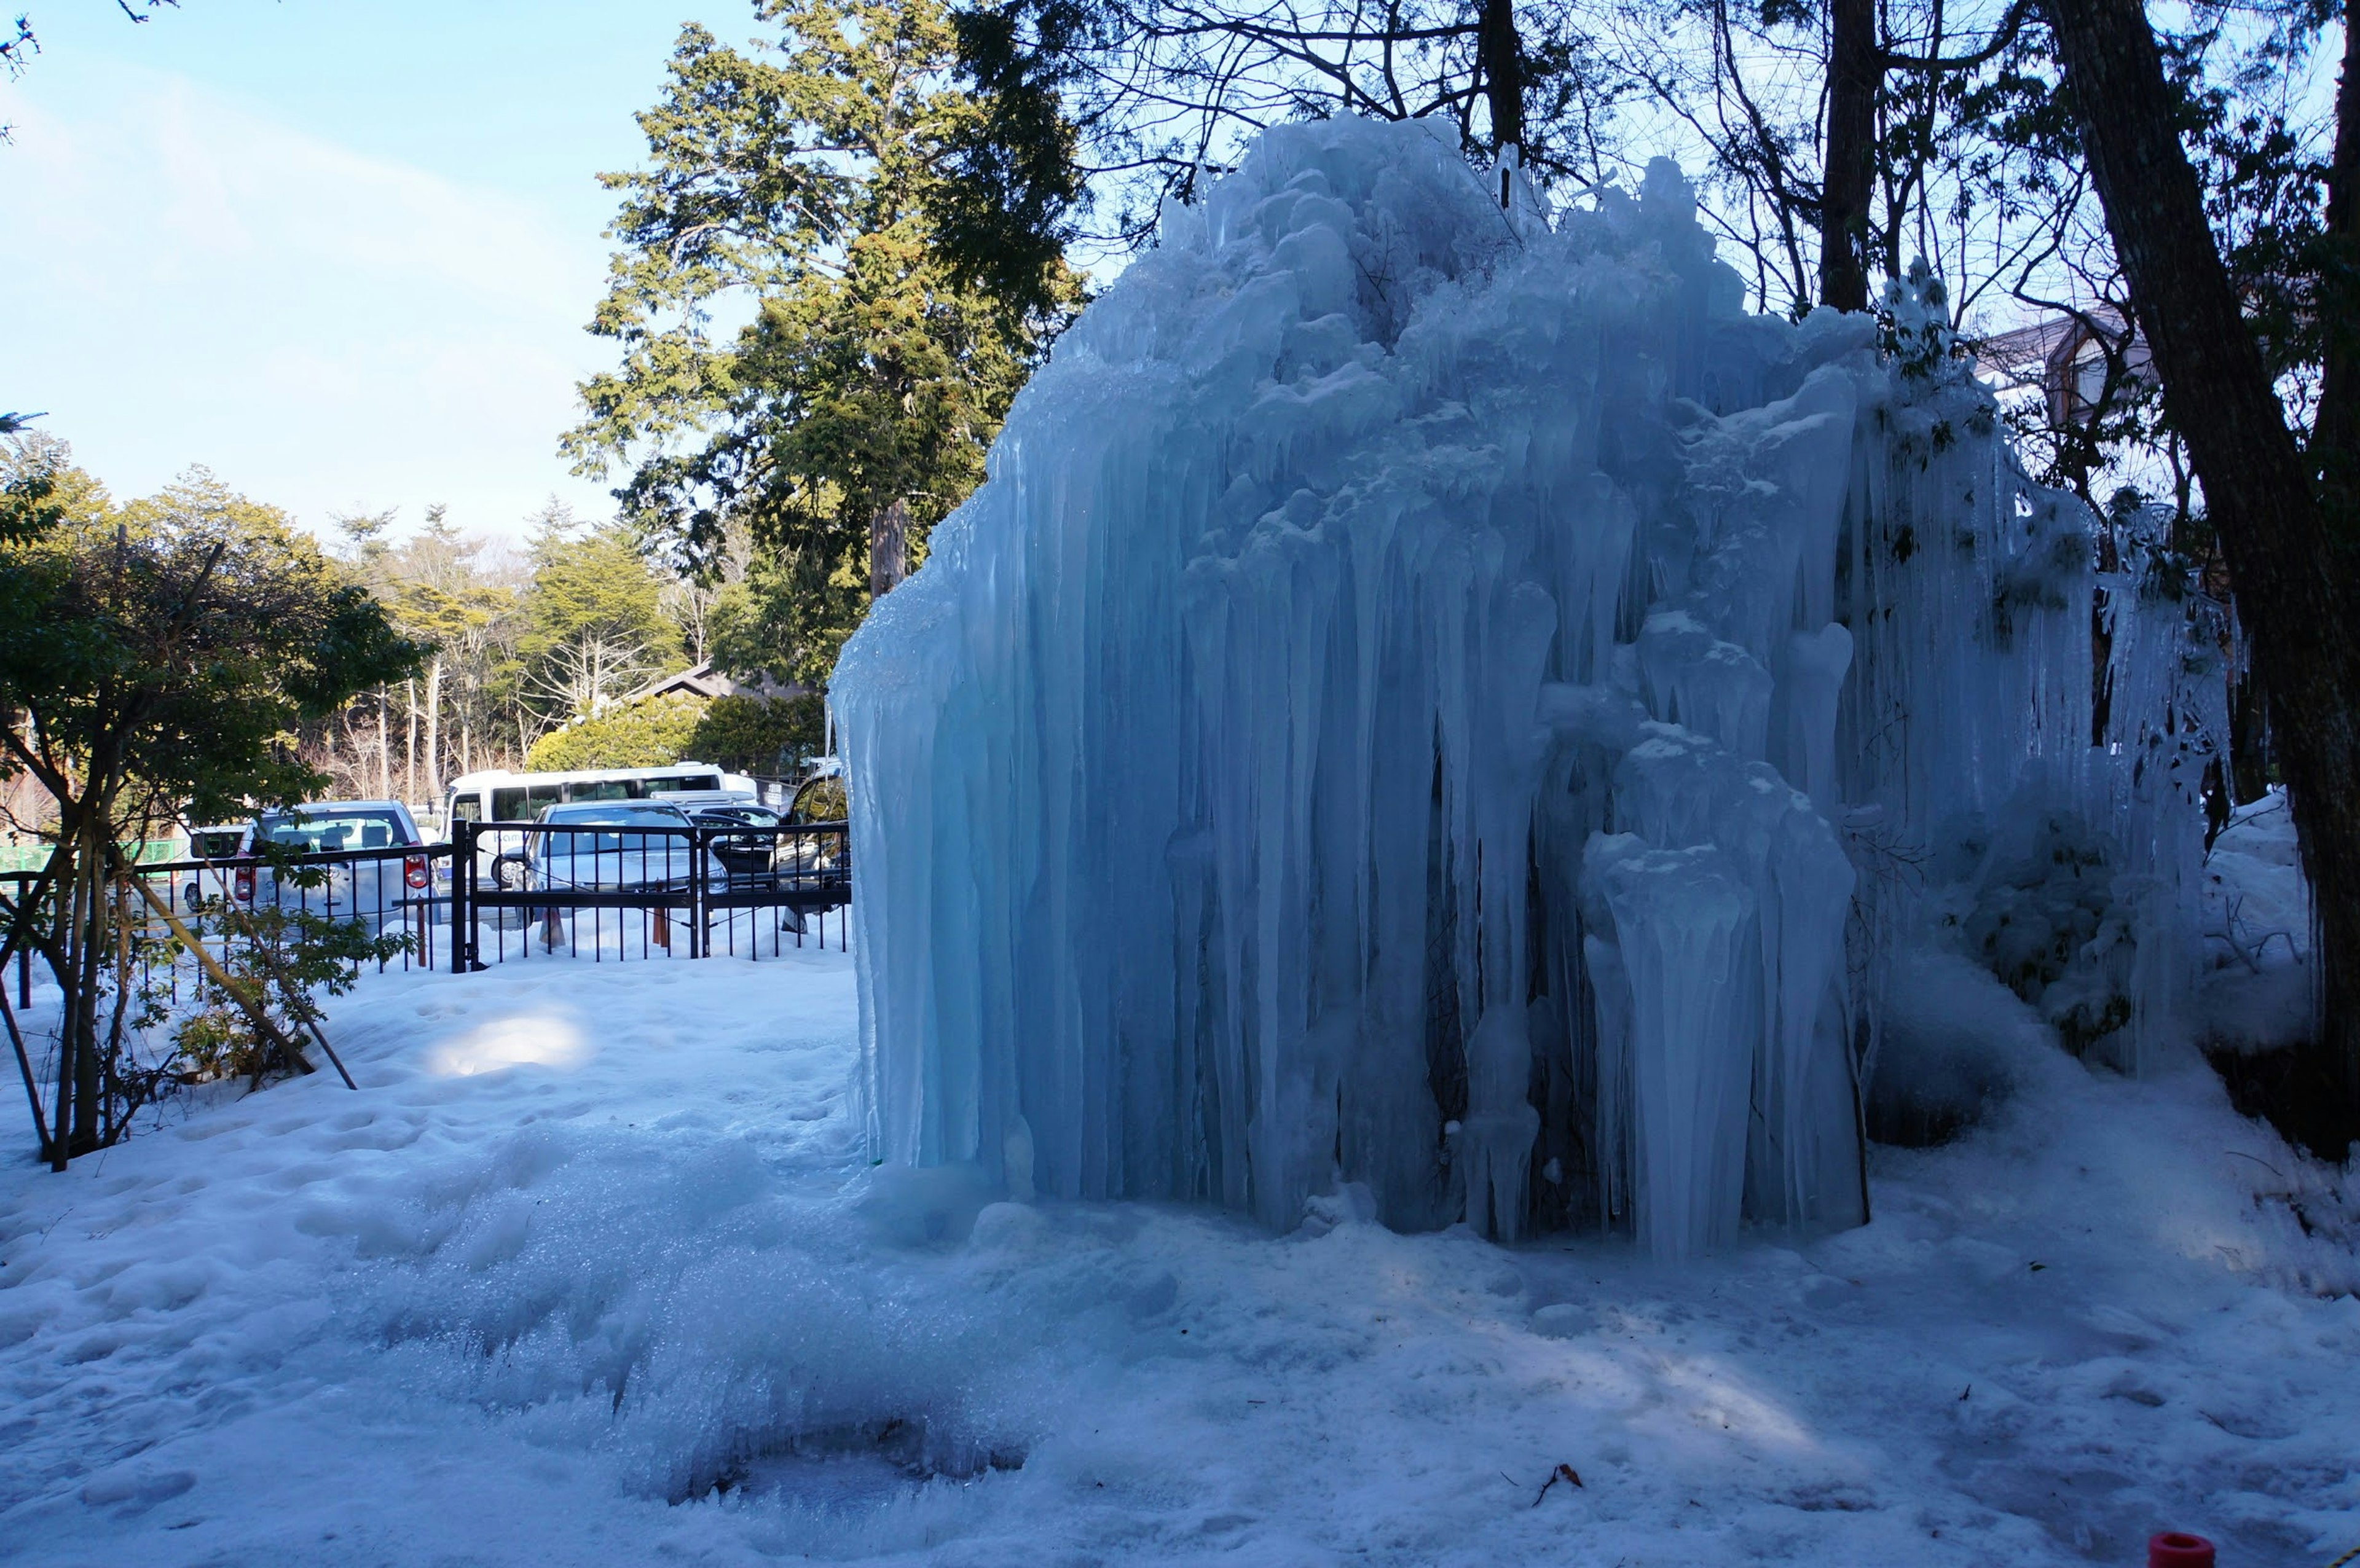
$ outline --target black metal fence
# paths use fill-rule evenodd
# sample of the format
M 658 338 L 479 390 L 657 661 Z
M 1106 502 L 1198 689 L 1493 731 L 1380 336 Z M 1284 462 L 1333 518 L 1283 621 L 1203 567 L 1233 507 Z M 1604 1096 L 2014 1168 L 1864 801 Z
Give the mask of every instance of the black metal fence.
M 826 948 L 832 915 L 836 946 L 844 947 L 850 887 L 848 834 L 842 822 L 773 827 L 670 824 L 640 820 L 630 823 L 454 822 L 450 873 L 453 969 L 461 973 L 536 956 L 587 957 L 595 962 L 738 953 L 753 959 L 811 944 Z
M 730 954 L 757 958 L 810 945 L 845 947 L 850 887 L 847 824 L 818 823 L 780 828 L 459 822 L 454 843 L 279 856 L 138 864 L 126 874 L 147 883 L 202 946 L 233 970 L 241 949 L 268 939 L 253 911 L 302 909 L 333 919 L 360 920 L 371 935 L 407 935 L 406 949 L 379 966 L 469 971 L 519 958 L 561 955 L 601 961 Z M 146 900 L 126 890 L 122 916 L 139 941 L 141 982 L 176 1001 L 196 970 Z M 47 920 L 46 910 L 24 907 L 40 872 L 0 872 L 0 936 L 17 920 Z M 31 943 L 19 942 L 0 984 L 14 982 L 20 1006 L 30 1007 L 35 969 Z
M 334 920 L 358 920 L 371 935 L 407 935 L 408 945 L 379 967 L 436 968 L 448 942 L 437 930 L 448 923 L 451 847 L 435 844 L 234 859 L 143 863 L 126 868 L 126 877 L 146 884 L 201 944 L 231 969 L 241 950 L 269 940 L 268 923 L 253 919 L 257 910 L 300 910 Z M 194 980 L 193 962 L 171 942 L 167 923 L 135 889 L 124 889 L 121 918 L 135 937 L 141 982 L 177 1002 L 182 983 Z M 50 918 L 46 907 L 25 905 L 43 874 L 29 871 L 0 874 L 6 909 L 0 911 L 0 937 L 17 920 L 39 921 Z M 14 977 L 20 1006 L 31 1006 L 32 944 L 15 943 Z

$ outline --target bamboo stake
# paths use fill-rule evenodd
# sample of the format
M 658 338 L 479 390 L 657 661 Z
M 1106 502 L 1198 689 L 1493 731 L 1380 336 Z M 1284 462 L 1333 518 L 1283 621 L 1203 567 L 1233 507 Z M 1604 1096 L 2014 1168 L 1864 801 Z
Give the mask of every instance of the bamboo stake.
M 227 875 L 219 866 L 213 866 L 217 878 L 222 883 L 224 911 L 237 922 L 248 939 L 250 951 L 286 991 L 293 989 L 272 958 L 270 952 L 233 895 Z M 303 1021 L 310 1033 L 327 1055 L 348 1088 L 357 1091 L 357 1085 L 315 1020 L 307 1018 Z
M 205 866 L 213 866 L 213 875 L 222 886 L 222 907 L 246 933 L 246 948 L 284 989 L 292 990 L 285 975 L 271 959 L 271 951 L 262 942 L 262 937 L 229 890 L 229 874 L 211 861 L 205 861 Z M 304 1026 L 319 1042 L 319 1049 L 328 1052 L 328 1060 L 335 1063 L 335 1075 L 344 1081 L 344 1087 L 358 1092 L 361 1085 L 352 1082 L 352 1073 L 344 1070 L 344 1059 L 337 1054 L 315 1018 L 304 1018 Z
M 0 1019 L 4 1019 L 20 1069 L 37 1131 L 40 1159 L 46 1162 L 50 1159 L 51 1140 L 43 1108 L 38 1098 L 34 1072 L 14 1012 L 7 1000 L 5 985 L 0 985 Z
M 131 880 L 174 935 L 177 941 L 197 959 L 203 971 L 233 999 L 262 1035 L 279 1046 L 304 1074 L 317 1071 L 302 1054 L 300 1047 L 282 1033 L 259 1002 L 249 996 L 163 900 L 159 898 L 143 877 Z

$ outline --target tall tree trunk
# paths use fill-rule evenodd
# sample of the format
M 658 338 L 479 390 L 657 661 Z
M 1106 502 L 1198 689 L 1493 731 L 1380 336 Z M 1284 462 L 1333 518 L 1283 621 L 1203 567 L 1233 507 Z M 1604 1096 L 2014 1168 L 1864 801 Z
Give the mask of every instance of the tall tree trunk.
M 53 853 L 53 865 L 61 862 L 53 881 L 58 959 L 52 964 L 61 989 L 58 1057 L 54 1084 L 55 1107 L 52 1116 L 51 1170 L 63 1172 L 71 1157 L 69 1132 L 75 1111 L 74 1085 L 77 1078 L 78 1017 L 82 999 L 76 979 L 80 973 L 79 935 L 82 929 L 82 880 L 77 857 L 81 835 L 64 802 L 60 800 L 59 847 Z
M 2202 484 L 2270 705 L 2272 730 L 2312 892 L 2322 1013 L 2310 1078 L 2335 1105 L 2333 1138 L 2360 1135 L 2360 579 L 2347 552 L 2355 519 L 2333 485 L 2323 502 L 2238 302 L 2205 218 L 2199 182 L 2175 132 L 2175 107 L 2140 0 L 2045 0 L 2096 188 L 2163 385 L 2166 404 Z M 2318 430 L 2342 446 L 2323 455 L 2332 474 L 2347 468 L 2346 392 L 2322 402 Z M 2348 389 L 2354 375 L 2348 336 L 2331 339 L 2325 387 Z M 2341 109 L 2352 107 L 2352 57 L 2348 51 Z M 2347 114 L 2338 136 L 2339 162 L 2355 131 Z M 2350 193 L 2345 186 L 2344 225 L 2334 243 L 2349 245 Z
M 1483 0 L 1478 19 L 1477 68 L 1483 82 L 1494 152 L 1509 146 L 1522 147 L 1525 137 L 1524 113 L 1525 73 L 1513 0 Z
M 2349 520 L 2360 507 L 2360 30 L 2352 27 L 2347 9 L 2344 57 L 2337 97 L 2337 132 L 2329 173 L 2326 212 L 2325 306 L 2322 313 L 2327 334 L 2323 383 L 2313 436 L 2313 452 L 2319 459 L 2328 503 L 2339 517 Z
M 885 595 L 901 582 L 908 574 L 908 508 L 905 501 L 897 498 L 873 515 L 870 530 L 872 601 Z
M 389 696 L 386 689 L 380 688 L 377 718 L 377 798 L 389 798 L 391 793 L 389 757 L 388 716 Z
M 106 812 L 93 809 L 84 813 L 77 848 L 78 921 L 74 971 L 75 1002 L 72 1030 L 72 1112 L 66 1152 L 75 1156 L 95 1150 L 101 1144 L 102 1065 L 97 1047 L 100 978 L 108 953 L 105 884 Z
M 1875 0 L 1831 0 L 1830 13 L 1830 56 L 1826 136 L 1819 220 L 1819 302 L 1841 311 L 1861 311 L 1868 305 L 1868 221 L 1874 180 L 1877 101 L 1883 82 Z
M 441 785 L 440 760 L 440 716 L 442 657 L 438 651 L 431 662 L 427 680 L 425 759 L 429 794 L 439 796 Z M 421 798 L 413 792 L 410 799 L 413 803 Z
M 405 680 L 405 697 L 407 711 L 407 729 L 404 780 L 402 800 L 415 799 L 419 733 L 419 714 L 415 677 Z

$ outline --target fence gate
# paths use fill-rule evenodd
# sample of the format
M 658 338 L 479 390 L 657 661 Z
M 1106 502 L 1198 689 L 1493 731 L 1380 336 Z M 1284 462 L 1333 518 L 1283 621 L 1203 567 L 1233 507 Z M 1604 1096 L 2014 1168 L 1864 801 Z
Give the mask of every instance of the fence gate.
M 782 827 L 498 822 L 453 823 L 450 902 L 453 971 L 462 974 L 534 956 L 589 956 L 595 962 L 738 953 L 755 958 L 813 942 L 825 948 L 830 914 L 836 915 L 836 946 L 845 946 L 850 877 L 847 824 L 825 822 Z

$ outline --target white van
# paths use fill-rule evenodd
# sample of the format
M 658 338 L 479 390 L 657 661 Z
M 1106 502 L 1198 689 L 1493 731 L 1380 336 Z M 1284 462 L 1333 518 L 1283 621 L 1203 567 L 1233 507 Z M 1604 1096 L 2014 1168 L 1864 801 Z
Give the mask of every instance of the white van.
M 685 761 L 660 767 L 531 772 L 496 769 L 463 775 L 451 782 L 445 793 L 444 838 L 454 838 L 458 822 L 534 822 L 548 806 L 574 802 L 659 799 L 687 792 L 725 791 L 752 799 L 757 786 L 749 777 L 728 773 L 713 764 Z M 479 873 L 488 877 L 493 862 L 502 854 L 523 848 L 523 833 L 485 833 L 477 839 Z
M 460 822 L 528 822 L 536 820 L 543 807 L 562 803 L 648 799 L 684 792 L 728 791 L 751 798 L 757 789 L 751 778 L 727 773 L 716 765 L 686 761 L 656 768 L 591 769 L 554 772 L 519 772 L 499 769 L 466 774 L 452 781 L 445 795 L 445 830 Z

